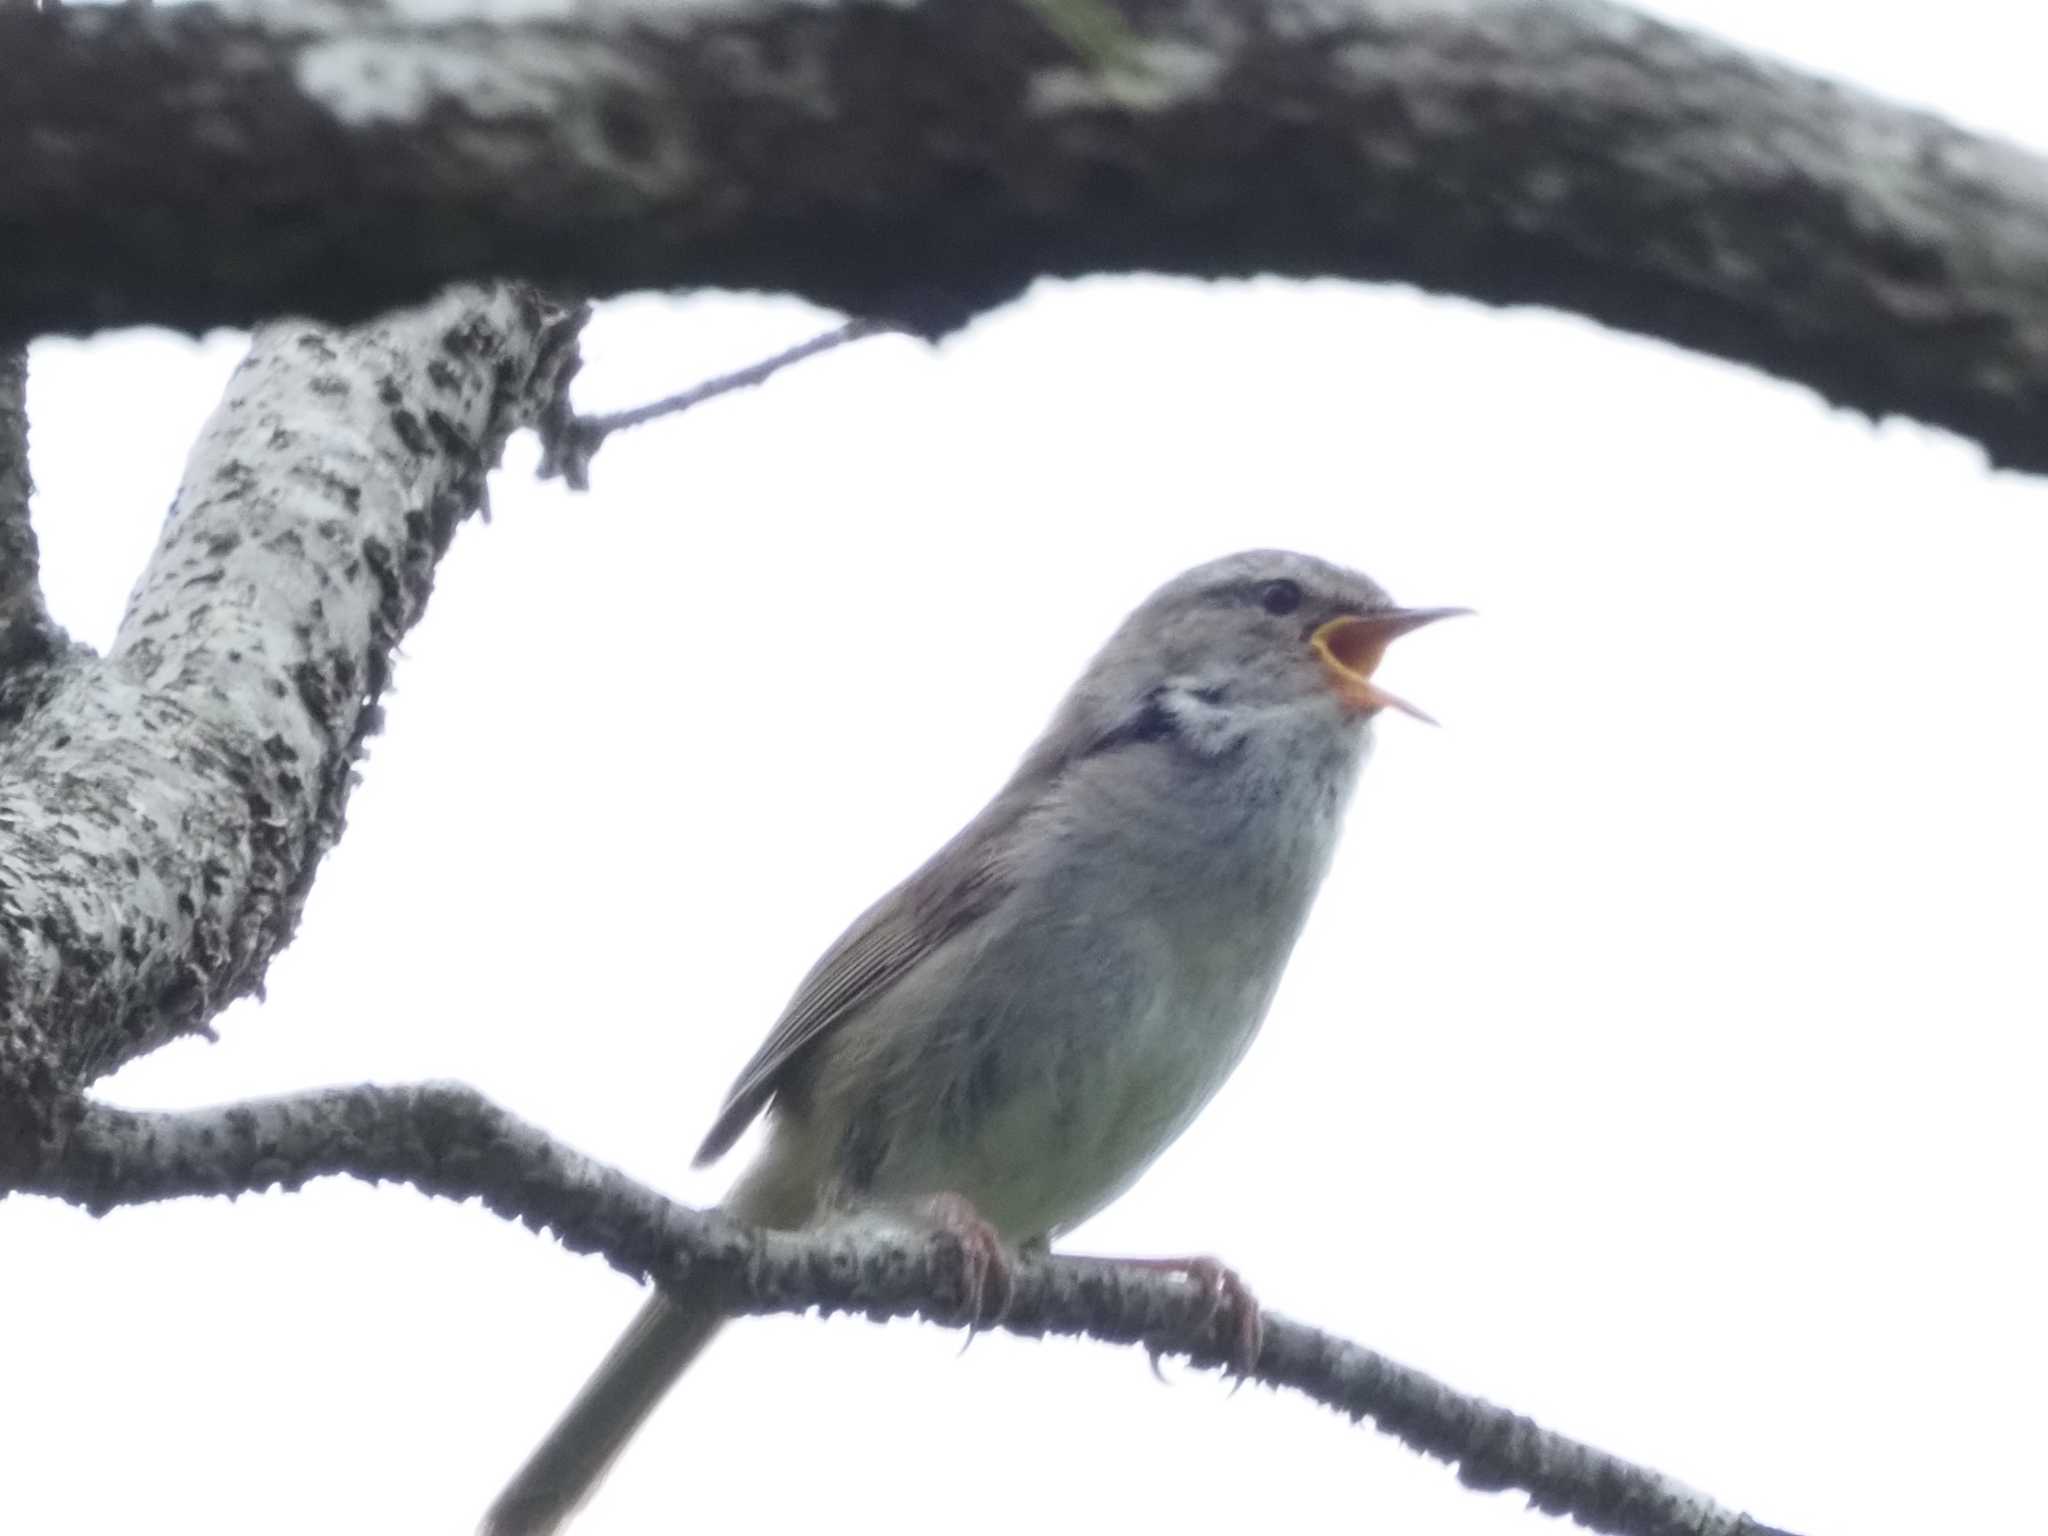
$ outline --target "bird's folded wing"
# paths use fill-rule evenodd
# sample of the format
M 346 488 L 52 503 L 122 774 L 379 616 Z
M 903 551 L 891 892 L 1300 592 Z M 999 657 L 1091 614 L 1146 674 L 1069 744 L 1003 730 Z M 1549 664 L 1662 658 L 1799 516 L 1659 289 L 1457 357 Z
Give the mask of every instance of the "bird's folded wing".
M 1015 812 L 999 821 L 986 812 L 922 867 L 863 914 L 813 968 L 759 1050 L 740 1073 L 694 1160 L 700 1165 L 722 1157 L 776 1093 L 785 1068 L 807 1047 L 884 993 L 924 958 L 998 907 L 1010 888 L 1002 853 Z
M 862 914 L 810 972 L 762 1046 L 740 1074 L 694 1160 L 699 1166 L 722 1157 L 777 1092 L 786 1068 L 806 1048 L 873 1002 L 936 950 L 967 931 L 999 908 L 1014 886 L 1014 860 L 1009 856 L 1027 819 L 1057 795 L 1063 775 L 1080 762 L 1112 752 L 1171 749 L 1180 733 L 1157 688 L 1114 710 L 1102 710 L 1092 701 L 1070 702 L 994 802 L 914 874 Z

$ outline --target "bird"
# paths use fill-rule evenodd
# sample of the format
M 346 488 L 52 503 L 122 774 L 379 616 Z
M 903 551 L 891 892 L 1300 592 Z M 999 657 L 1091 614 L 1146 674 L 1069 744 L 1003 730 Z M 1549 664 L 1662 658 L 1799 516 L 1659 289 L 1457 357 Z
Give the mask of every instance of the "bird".
M 1399 607 L 1370 577 L 1302 553 L 1255 549 L 1203 563 L 1169 580 L 1131 612 L 1085 669 L 1005 785 L 948 844 L 860 915 L 816 963 L 731 1089 L 695 1156 L 699 1166 L 720 1159 L 765 1112 L 768 1134 L 721 1206 L 734 1219 L 795 1230 L 861 1211 L 954 1231 L 994 1285 L 1002 1285 L 1005 1247 L 1036 1253 L 1122 1194 L 1193 1119 L 1236 1066 L 1260 1026 L 1333 856 L 1378 715 L 1387 710 L 1430 718 L 1373 680 L 1392 639 L 1468 609 Z M 485 1516 L 479 1536 L 546 1536 L 563 1528 L 725 1316 L 684 1291 L 656 1291 Z M 1147 1261 L 1179 1269 L 1236 1311 L 1244 1345 L 1256 1353 L 1256 1304 L 1231 1272 L 1207 1259 Z

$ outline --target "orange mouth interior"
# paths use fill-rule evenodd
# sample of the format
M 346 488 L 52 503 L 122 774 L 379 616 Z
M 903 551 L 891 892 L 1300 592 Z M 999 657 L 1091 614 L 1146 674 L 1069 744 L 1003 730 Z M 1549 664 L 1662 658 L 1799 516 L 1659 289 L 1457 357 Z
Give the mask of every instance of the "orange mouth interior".
M 1438 722 L 1419 708 L 1376 684 L 1372 678 L 1390 642 L 1403 634 L 1437 620 L 1466 612 L 1461 609 L 1425 609 L 1417 610 L 1392 610 L 1378 614 L 1341 616 L 1322 625 L 1312 634 L 1311 644 L 1329 672 L 1341 697 L 1351 706 L 1367 714 L 1389 707 L 1433 726 Z

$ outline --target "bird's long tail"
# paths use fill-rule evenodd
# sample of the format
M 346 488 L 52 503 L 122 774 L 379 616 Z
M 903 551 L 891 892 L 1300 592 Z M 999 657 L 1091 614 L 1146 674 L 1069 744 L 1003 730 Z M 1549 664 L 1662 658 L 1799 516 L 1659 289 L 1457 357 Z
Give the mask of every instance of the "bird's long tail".
M 478 1536 L 547 1536 L 559 1530 L 591 1494 L 624 1446 L 726 1320 L 714 1306 L 693 1304 L 692 1297 L 655 1291 L 552 1429 L 503 1490 L 483 1520 Z
M 480 1526 L 479 1536 L 554 1536 L 590 1496 L 627 1443 L 727 1320 L 714 1298 L 686 1285 L 680 1290 L 654 1292 L 572 1402 L 494 1502 Z M 741 1176 L 720 1208 L 739 1221 L 783 1229 L 801 1226 L 811 1218 L 816 1192 L 802 1142 L 778 1134 Z

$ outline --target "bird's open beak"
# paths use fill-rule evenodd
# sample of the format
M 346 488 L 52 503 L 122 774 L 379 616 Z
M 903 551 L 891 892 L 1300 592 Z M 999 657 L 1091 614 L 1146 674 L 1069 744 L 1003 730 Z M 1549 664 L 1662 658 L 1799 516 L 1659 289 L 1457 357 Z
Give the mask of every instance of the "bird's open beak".
M 1338 617 L 1320 626 L 1311 637 L 1311 646 L 1330 673 L 1332 683 L 1347 705 L 1367 713 L 1391 707 L 1431 725 L 1438 723 L 1422 710 L 1378 686 L 1371 678 L 1389 644 L 1399 636 L 1442 619 L 1469 614 L 1472 610 L 1456 607 L 1397 609 Z

